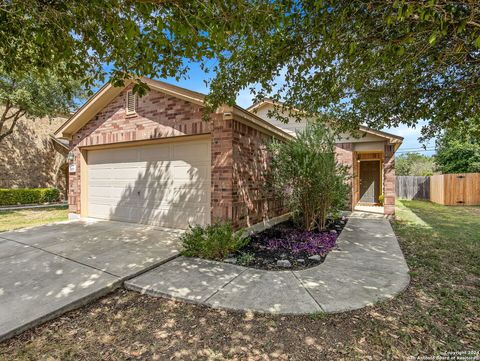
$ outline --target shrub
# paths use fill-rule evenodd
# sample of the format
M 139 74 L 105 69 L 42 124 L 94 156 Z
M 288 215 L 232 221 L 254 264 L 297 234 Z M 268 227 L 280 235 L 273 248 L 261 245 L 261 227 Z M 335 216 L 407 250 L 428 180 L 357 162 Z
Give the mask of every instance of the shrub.
M 243 266 L 247 266 L 251 264 L 255 261 L 255 256 L 253 253 L 247 252 L 243 252 L 245 253 L 241 253 L 241 254 L 237 259 L 238 264 Z
M 12 205 L 25 204 L 33 204 L 50 202 L 54 202 L 59 200 L 60 194 L 59 190 L 55 188 L 21 188 L 17 189 L 0 189 L 0 206 Z
M 385 194 L 381 194 L 378 199 L 380 204 L 383 205 L 384 203 L 384 198 L 385 200 L 384 195 Z
M 180 238 L 184 248 L 183 255 L 191 257 L 197 257 L 209 259 L 224 259 L 230 253 L 237 251 L 249 242 L 249 238 L 242 236 L 241 232 L 234 232 L 232 224 L 228 222 L 221 223 L 219 222 L 214 224 L 203 226 L 190 226 L 188 231 L 183 234 Z
M 269 148 L 272 154 L 269 179 L 271 185 L 277 194 L 288 201 L 290 208 L 305 230 L 311 230 L 315 228 L 324 229 L 327 215 L 344 207 L 350 190 L 347 184 L 348 174 L 348 167 L 337 163 L 335 153 L 335 135 L 327 128 L 319 123 L 310 123 L 303 132 L 299 132 L 294 140 L 282 143 L 274 141 Z

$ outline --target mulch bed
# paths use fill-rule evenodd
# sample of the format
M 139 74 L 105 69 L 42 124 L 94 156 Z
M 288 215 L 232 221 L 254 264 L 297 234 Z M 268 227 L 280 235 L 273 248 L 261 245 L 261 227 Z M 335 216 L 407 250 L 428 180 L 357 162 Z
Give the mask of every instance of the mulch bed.
M 300 229 L 291 221 L 282 222 L 266 230 L 251 236 L 251 242 L 240 250 L 225 260 L 229 262 L 260 269 L 271 270 L 283 270 L 288 269 L 292 270 L 305 269 L 321 264 L 325 259 L 327 255 L 336 245 L 336 241 L 346 223 L 347 219 L 343 217 L 340 219 L 329 219 L 327 222 L 327 229 L 323 231 L 316 230 L 309 232 Z

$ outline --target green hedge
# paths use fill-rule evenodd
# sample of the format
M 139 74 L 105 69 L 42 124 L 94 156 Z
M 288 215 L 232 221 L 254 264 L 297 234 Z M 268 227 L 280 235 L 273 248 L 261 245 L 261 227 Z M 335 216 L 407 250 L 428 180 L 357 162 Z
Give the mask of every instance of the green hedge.
M 25 204 L 30 204 L 43 203 L 54 202 L 59 200 L 60 194 L 59 190 L 55 188 L 21 188 L 17 189 L 0 189 L 0 206 L 12 205 Z

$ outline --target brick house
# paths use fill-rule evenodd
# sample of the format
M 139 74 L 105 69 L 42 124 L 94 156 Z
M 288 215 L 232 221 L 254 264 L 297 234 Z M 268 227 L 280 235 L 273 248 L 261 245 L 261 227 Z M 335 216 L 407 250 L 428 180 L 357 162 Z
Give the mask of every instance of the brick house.
M 287 141 L 293 138 L 291 131 L 279 127 L 270 120 L 237 106 L 223 106 L 210 116 L 210 122 L 202 121 L 203 95 L 192 91 L 158 81 L 143 79 L 151 89 L 143 98 L 133 95 L 131 83 L 117 89 L 109 84 L 103 87 L 57 130 L 56 135 L 70 141 L 69 209 L 71 217 L 90 217 L 148 224 L 176 228 L 186 228 L 189 223 L 206 224 L 218 219 L 231 220 L 236 227 L 249 226 L 284 215 L 285 211 L 280 201 L 264 190 L 265 175 L 268 165 L 266 145 L 274 138 Z M 362 129 L 373 138 L 372 143 L 384 142 L 382 150 L 372 149 L 372 156 L 382 164 L 386 204 L 385 211 L 391 215 L 394 198 L 393 165 L 395 146 L 390 140 L 393 136 Z M 364 161 L 364 152 L 356 149 L 353 139 L 338 144 L 339 159 L 352 165 L 353 173 L 358 160 Z M 353 194 L 357 191 L 352 187 Z
M 379 198 L 383 193 L 384 199 L 384 215 L 393 215 L 395 211 L 395 152 L 403 142 L 402 137 L 382 131 L 378 131 L 361 125 L 357 132 L 343 133 L 338 136 L 336 146 L 337 160 L 350 166 L 350 182 L 352 189 L 350 200 L 351 202 L 350 209 L 354 209 L 358 205 L 379 205 Z M 269 117 L 269 112 L 274 110 L 275 105 L 271 100 L 267 99 L 246 109 L 292 135 L 297 131 L 304 129 L 307 121 L 303 119 L 300 123 L 286 112 L 281 115 L 291 120 L 286 124 Z

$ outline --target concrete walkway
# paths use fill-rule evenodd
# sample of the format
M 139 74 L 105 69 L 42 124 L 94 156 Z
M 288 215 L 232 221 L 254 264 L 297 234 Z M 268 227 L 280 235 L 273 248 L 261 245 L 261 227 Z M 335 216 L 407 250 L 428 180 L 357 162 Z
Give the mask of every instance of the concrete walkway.
M 180 249 L 178 238 L 179 231 L 163 229 L 137 224 L 92 220 L 81 221 L 63 222 L 10 232 L 0 233 L 0 341 L 53 318 L 67 311 L 83 305 L 121 286 L 124 280 L 131 278 L 177 256 Z
M 392 298 L 407 287 L 409 283 L 408 267 L 389 222 L 380 215 L 355 211 L 351 214 L 348 222 L 338 240 L 338 249 L 331 252 L 323 264 L 309 269 L 297 271 L 272 271 L 258 270 L 235 265 L 192 258 L 179 257 L 124 283 L 126 288 L 155 296 L 164 296 L 220 308 L 284 314 L 305 314 L 317 312 L 339 312 L 358 309 L 384 299 Z

